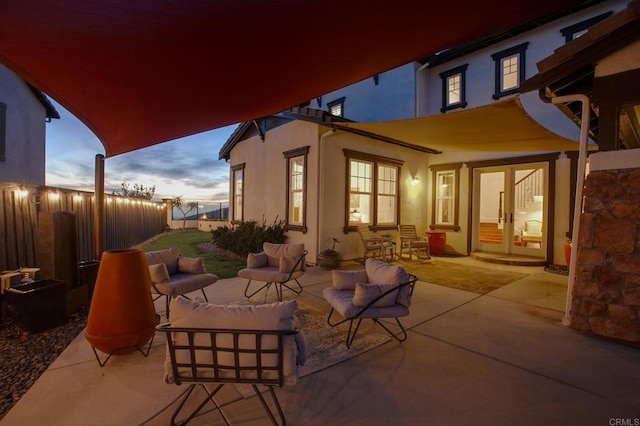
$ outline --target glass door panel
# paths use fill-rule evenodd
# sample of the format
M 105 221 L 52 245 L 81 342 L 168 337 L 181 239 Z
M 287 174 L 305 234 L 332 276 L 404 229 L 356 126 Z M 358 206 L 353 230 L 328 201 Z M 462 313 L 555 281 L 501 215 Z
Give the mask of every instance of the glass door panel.
M 481 171 L 478 176 L 479 186 L 478 200 L 477 237 L 477 248 L 483 251 L 502 252 L 505 250 L 504 207 L 505 203 L 504 194 L 506 179 L 506 175 L 505 171 Z
M 547 183 L 546 178 L 546 170 L 544 166 L 528 165 L 514 169 L 513 204 L 513 237 L 511 243 L 511 252 L 519 254 L 541 257 L 545 255 L 546 238 L 545 233 L 546 228 L 545 217 L 545 199 Z
M 545 163 L 492 167 L 475 171 L 474 182 L 474 250 L 510 254 L 544 257 L 546 252 L 545 198 L 547 185 L 546 179 L 547 171 Z

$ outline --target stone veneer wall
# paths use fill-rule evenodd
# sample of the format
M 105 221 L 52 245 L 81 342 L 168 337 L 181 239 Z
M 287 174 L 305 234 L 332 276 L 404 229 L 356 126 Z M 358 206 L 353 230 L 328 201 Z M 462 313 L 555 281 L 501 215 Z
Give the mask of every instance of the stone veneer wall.
M 584 207 L 580 220 L 575 280 L 572 295 L 571 326 L 582 331 L 588 331 L 606 337 L 632 342 L 640 342 L 640 168 L 591 171 L 585 182 Z

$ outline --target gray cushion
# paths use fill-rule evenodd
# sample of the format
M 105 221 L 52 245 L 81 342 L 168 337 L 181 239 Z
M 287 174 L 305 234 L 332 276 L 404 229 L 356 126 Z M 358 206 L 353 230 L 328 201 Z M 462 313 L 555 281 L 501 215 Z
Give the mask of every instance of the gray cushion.
M 183 273 L 196 274 L 202 274 L 206 273 L 206 268 L 204 262 L 202 258 L 195 258 L 182 256 L 178 256 L 178 266 L 179 272 Z
M 268 258 L 268 266 L 275 267 L 280 267 L 280 259 L 284 257 L 294 257 L 304 255 L 304 244 L 278 244 L 265 242 L 263 245 L 263 250 L 266 254 Z M 302 264 L 301 267 L 304 272 L 306 269 L 306 265 Z
M 163 263 L 159 263 L 148 266 L 152 283 L 158 283 L 169 282 L 170 278 L 166 265 Z
M 294 314 L 298 304 L 294 301 L 290 301 L 259 305 L 216 305 L 194 301 L 183 298 L 178 298 L 171 301 L 170 308 L 170 321 L 172 327 L 233 329 L 242 330 L 294 330 Z M 283 372 L 286 382 L 294 384 L 297 379 L 296 352 L 297 350 L 294 335 L 284 337 L 283 364 Z M 231 366 L 236 364 L 233 354 L 226 352 L 218 352 L 218 360 L 220 364 Z M 170 384 L 173 380 L 173 373 L 169 353 L 165 360 L 165 380 Z M 276 354 L 264 354 L 261 358 L 264 365 L 274 367 L 277 360 Z M 275 337 L 263 342 L 264 349 L 275 349 L 277 342 Z M 183 333 L 178 333 L 173 342 L 180 344 L 187 344 L 186 337 Z M 189 361 L 188 354 L 184 353 L 177 353 L 178 362 L 185 363 Z M 211 353 L 207 351 L 202 351 L 202 362 L 211 363 Z M 201 344 L 206 346 L 210 345 L 208 336 L 201 336 L 204 340 Z M 249 359 L 247 366 L 255 365 L 255 359 Z M 232 336 L 217 336 L 221 339 L 230 339 Z M 244 359 L 242 355 L 239 359 L 240 366 Z M 203 376 L 211 373 L 207 371 L 203 371 Z M 253 343 L 249 342 L 247 347 L 252 347 Z
M 218 279 L 216 275 L 207 273 L 203 274 L 194 274 L 178 273 L 171 276 L 168 282 L 157 283 L 150 288 L 153 293 L 158 293 L 174 297 L 180 295 L 189 293 L 198 290 L 215 283 Z
M 354 306 L 361 307 L 365 307 L 375 299 L 384 293 L 396 287 L 396 284 L 377 284 L 357 283 L 355 287 L 354 296 L 352 302 Z M 398 290 L 390 292 L 376 301 L 372 306 L 381 307 L 391 306 L 395 304 L 398 297 Z
M 337 290 L 355 290 L 356 283 L 367 283 L 368 281 L 366 270 L 347 271 L 337 270 L 332 270 L 332 280 L 333 288 Z
M 180 250 L 179 247 L 172 247 L 172 248 L 161 250 L 148 252 L 145 255 L 148 265 L 151 265 L 161 263 L 165 264 L 170 275 L 172 275 L 179 272 L 178 265 L 178 258 L 180 254 Z
M 351 318 L 358 314 L 363 308 L 354 306 L 352 302 L 354 295 L 354 291 L 338 290 L 331 288 L 325 288 L 323 291 L 323 296 L 336 311 L 345 318 Z M 401 304 L 396 304 L 389 307 L 372 307 L 366 310 L 359 318 L 393 318 L 407 316 L 409 313 L 409 309 Z
M 249 253 L 247 257 L 247 268 L 259 268 L 264 267 L 268 265 L 268 258 L 265 252 L 261 252 L 259 253 Z
M 374 284 L 401 284 L 409 282 L 409 276 L 405 269 L 399 266 L 394 266 L 376 259 L 368 258 L 365 264 L 369 283 Z M 398 295 L 397 303 L 409 307 L 411 303 L 411 290 L 410 286 L 405 286 L 400 291 Z

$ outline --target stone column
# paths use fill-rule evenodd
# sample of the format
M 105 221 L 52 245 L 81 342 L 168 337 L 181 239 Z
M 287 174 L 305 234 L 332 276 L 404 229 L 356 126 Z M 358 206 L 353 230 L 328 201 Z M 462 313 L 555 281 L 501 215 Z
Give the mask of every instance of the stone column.
M 614 151 L 592 154 L 590 162 L 590 173 L 585 182 L 584 207 L 581 215 L 575 280 L 572 297 L 571 326 L 582 331 L 586 331 L 610 338 L 631 342 L 640 342 L 640 149 L 634 150 Z

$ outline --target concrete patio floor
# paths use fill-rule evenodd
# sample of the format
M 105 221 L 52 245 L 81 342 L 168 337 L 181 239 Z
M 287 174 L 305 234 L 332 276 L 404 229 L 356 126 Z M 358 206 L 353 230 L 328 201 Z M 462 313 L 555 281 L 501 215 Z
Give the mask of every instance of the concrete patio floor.
M 622 425 L 640 425 L 640 350 L 579 333 L 561 325 L 565 303 L 567 278 L 545 272 L 542 267 L 522 267 L 488 264 L 468 258 L 439 259 L 435 262 L 456 262 L 480 267 L 525 272 L 528 276 L 485 295 L 419 282 L 415 290 L 410 315 L 402 322 L 410 329 L 408 340 L 402 344 L 391 341 L 339 364 L 300 379 L 296 385 L 279 388 L 277 392 L 289 424 L 294 425 Z M 184 390 L 184 386 L 166 385 L 162 380 L 164 353 L 164 340 L 158 333 L 148 358 L 136 353 L 114 357 L 101 369 L 82 332 L 17 404 L 0 422 L 1 426 L 24 425 L 164 425 L 169 423 L 170 410 L 161 411 Z M 226 386 L 221 396 L 225 414 L 233 424 L 254 425 L 268 424 L 268 420 L 256 398 L 243 399 L 233 387 Z M 317 268 L 310 268 L 301 280 L 305 291 L 297 299 L 328 313 L 328 307 L 321 295 L 322 289 L 331 285 L 331 273 Z M 235 278 L 220 281 L 206 290 L 209 300 L 215 303 L 228 303 L 242 297 L 245 281 Z M 195 425 L 225 424 L 217 412 L 210 411 L 189 423 Z M 164 310 L 163 301 L 157 301 L 157 310 Z

